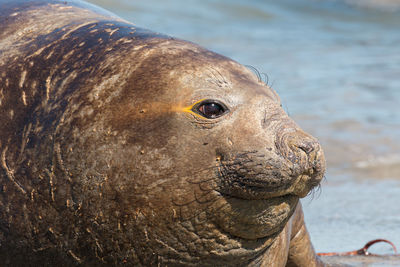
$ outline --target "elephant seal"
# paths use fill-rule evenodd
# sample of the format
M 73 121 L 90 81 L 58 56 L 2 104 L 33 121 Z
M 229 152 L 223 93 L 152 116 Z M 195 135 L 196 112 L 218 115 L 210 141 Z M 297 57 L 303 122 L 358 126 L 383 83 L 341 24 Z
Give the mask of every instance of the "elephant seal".
M 189 42 L 141 29 L 98 8 L 78 1 L 0 1 L 0 180 L 0 257 L 4 265 L 43 266 L 67 265 L 104 266 L 115 265 L 148 266 L 317 266 L 322 264 L 314 253 L 304 222 L 299 198 L 306 196 L 322 179 L 325 167 L 323 152 L 316 139 L 302 131 L 283 111 L 277 94 L 248 69 L 236 62 Z

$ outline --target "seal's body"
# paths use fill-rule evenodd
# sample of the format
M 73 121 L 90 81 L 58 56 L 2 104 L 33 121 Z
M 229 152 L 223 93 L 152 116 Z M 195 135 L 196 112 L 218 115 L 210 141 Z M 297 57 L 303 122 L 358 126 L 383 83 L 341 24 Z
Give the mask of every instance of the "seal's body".
M 121 265 L 280 266 L 314 266 L 321 264 L 315 255 L 304 224 L 302 211 L 298 199 L 305 196 L 322 178 L 325 166 L 322 150 L 315 139 L 302 131 L 283 111 L 276 93 L 242 65 L 191 43 L 141 29 L 106 12 L 81 2 L 37 1 L 0 1 L 0 249 L 0 259 L 7 265 L 75 265 Z

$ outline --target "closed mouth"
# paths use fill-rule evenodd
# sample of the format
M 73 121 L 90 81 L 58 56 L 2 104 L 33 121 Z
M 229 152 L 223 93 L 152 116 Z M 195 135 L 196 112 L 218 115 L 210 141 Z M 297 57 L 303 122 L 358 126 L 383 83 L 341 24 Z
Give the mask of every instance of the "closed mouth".
M 227 188 L 222 188 L 218 191 L 223 195 L 228 197 L 232 197 L 245 200 L 266 200 L 268 199 L 286 197 L 295 195 L 289 191 L 291 185 L 282 186 L 278 187 L 269 187 L 264 185 L 260 183 L 259 184 L 253 183 L 243 183 L 239 182 L 232 185 Z
M 247 189 L 245 193 L 239 193 L 233 192 L 231 193 L 219 192 L 221 195 L 230 198 L 234 198 L 249 201 L 263 200 L 280 199 L 284 200 L 284 199 L 297 196 L 294 194 L 282 192 L 272 192 L 274 191 L 269 192 L 265 190 L 265 188 L 253 186 L 246 186 L 246 190 Z
M 285 183 L 272 182 L 268 179 L 260 179 L 242 178 L 221 186 L 218 191 L 222 194 L 226 196 L 247 200 L 262 200 L 286 196 L 296 196 L 301 198 L 306 196 L 313 188 L 319 184 L 320 180 L 316 175 L 309 175 L 308 173 L 304 173 L 288 179 L 286 178 L 287 182 Z

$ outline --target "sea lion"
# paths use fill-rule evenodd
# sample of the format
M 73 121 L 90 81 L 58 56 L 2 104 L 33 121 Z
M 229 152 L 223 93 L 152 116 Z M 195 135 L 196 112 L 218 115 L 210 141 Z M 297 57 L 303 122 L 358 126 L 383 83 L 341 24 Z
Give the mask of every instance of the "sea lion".
M 306 196 L 322 179 L 325 167 L 323 152 L 316 139 L 301 130 L 283 111 L 278 95 L 245 67 L 230 59 L 207 50 L 195 44 L 139 28 L 91 5 L 76 1 L 0 1 L 0 180 L 0 258 L 4 265 L 61 266 L 72 265 L 190 266 L 322 266 L 314 252 L 304 222 L 299 198 Z

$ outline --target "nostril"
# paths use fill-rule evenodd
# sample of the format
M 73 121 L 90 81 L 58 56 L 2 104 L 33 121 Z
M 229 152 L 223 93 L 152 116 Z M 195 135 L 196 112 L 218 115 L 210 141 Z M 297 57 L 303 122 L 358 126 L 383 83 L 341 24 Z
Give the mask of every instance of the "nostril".
M 315 143 L 313 142 L 305 142 L 301 143 L 298 147 L 300 149 L 304 151 L 307 155 L 314 151 L 315 147 Z

